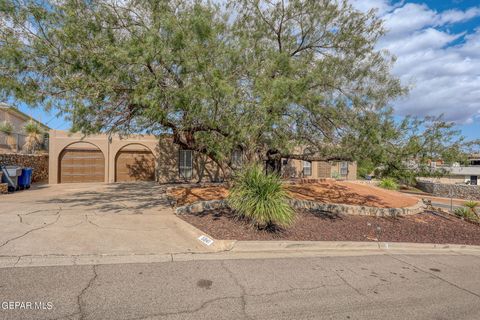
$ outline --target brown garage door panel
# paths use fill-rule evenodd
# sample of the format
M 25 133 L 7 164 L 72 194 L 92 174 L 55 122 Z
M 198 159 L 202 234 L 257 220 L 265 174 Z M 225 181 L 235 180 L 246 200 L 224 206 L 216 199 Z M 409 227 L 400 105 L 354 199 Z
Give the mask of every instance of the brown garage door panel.
M 148 151 L 120 151 L 116 159 L 116 182 L 141 181 L 153 181 L 155 178 L 155 159 L 152 153 Z
M 102 152 L 98 150 L 64 150 L 60 160 L 60 183 L 70 183 L 93 182 L 104 182 L 105 170 L 104 158 Z

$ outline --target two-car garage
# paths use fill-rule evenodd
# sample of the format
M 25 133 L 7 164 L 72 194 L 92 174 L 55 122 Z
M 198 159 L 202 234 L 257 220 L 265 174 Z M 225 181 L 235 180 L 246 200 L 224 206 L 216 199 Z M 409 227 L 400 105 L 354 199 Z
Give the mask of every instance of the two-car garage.
M 117 142 L 113 144 L 111 139 L 106 138 L 99 141 L 71 141 L 64 147 L 58 150 L 57 163 L 55 169 L 57 177 L 56 183 L 119 182 L 150 181 L 155 181 L 156 158 L 152 151 L 155 140 L 152 141 L 148 140 L 144 143 L 134 141 L 120 140 L 122 143 Z M 150 143 L 149 147 L 146 146 Z

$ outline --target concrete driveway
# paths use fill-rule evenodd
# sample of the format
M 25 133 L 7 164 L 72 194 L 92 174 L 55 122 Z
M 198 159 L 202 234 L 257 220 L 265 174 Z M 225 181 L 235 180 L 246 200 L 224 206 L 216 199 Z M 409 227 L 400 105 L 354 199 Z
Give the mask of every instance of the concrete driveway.
M 35 186 L 30 190 L 0 196 L 0 257 L 58 256 L 115 255 L 151 255 L 181 252 L 207 252 L 212 250 L 196 239 L 199 231 L 175 216 L 167 201 L 165 194 L 165 187 L 151 183 L 126 183 L 124 184 L 68 184 Z

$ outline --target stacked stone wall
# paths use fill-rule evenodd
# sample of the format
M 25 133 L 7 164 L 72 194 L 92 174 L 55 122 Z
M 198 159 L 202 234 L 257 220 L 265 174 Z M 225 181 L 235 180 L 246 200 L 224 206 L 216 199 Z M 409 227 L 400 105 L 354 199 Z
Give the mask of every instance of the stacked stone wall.
M 0 155 L 0 165 L 15 165 L 23 167 L 29 167 L 33 169 L 32 183 L 44 182 L 48 182 L 48 176 L 49 172 L 48 165 L 48 154 L 40 154 L 36 155 L 30 154 L 6 153 Z

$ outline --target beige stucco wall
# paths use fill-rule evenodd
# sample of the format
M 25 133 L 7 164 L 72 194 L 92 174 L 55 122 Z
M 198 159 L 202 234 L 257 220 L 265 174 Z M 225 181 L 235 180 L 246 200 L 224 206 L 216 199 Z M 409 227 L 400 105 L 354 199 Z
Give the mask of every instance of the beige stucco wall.
M 431 177 L 420 177 L 416 179 L 419 181 L 424 181 L 437 183 L 448 184 L 465 184 L 465 180 L 470 180 L 470 176 L 449 176 L 445 177 L 437 177 L 439 178 Z
M 117 154 L 121 150 L 143 150 L 148 149 L 152 152 L 156 159 L 156 180 L 162 183 L 173 182 L 181 182 L 185 181 L 179 176 L 178 161 L 179 149 L 177 145 L 173 144 L 172 140 L 169 136 L 160 138 L 150 135 L 133 135 L 126 137 L 122 137 L 115 135 L 110 138 L 106 134 L 84 136 L 81 134 L 72 134 L 66 131 L 54 130 L 50 130 L 50 137 L 49 160 L 49 183 L 54 184 L 58 183 L 59 171 L 59 160 L 61 153 L 65 148 L 72 149 L 94 149 L 98 148 L 103 154 L 105 161 L 105 181 L 110 183 L 115 182 L 115 162 Z M 223 172 L 209 159 L 204 165 L 202 161 L 203 156 L 195 153 L 193 155 L 193 171 L 191 181 L 198 181 L 203 171 L 203 181 L 219 181 L 224 179 Z

